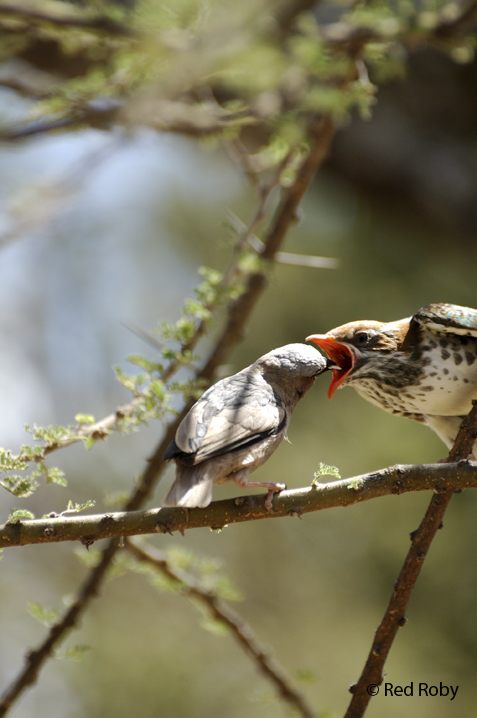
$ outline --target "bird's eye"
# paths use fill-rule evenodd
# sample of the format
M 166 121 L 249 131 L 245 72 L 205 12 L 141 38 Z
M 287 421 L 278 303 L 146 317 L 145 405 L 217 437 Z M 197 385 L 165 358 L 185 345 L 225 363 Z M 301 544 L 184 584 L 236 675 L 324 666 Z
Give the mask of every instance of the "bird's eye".
M 363 331 L 356 333 L 355 340 L 357 344 L 359 344 L 363 345 L 367 343 L 369 339 L 370 338 L 368 333 L 364 331 Z

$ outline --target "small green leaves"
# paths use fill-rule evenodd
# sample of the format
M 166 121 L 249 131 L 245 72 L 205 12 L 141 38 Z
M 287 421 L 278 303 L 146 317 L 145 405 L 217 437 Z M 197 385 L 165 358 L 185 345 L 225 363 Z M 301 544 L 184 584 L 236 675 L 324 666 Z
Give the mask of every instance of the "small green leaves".
M 43 462 L 38 462 L 38 468 L 31 473 L 31 477 L 35 479 L 37 478 L 44 477 L 47 483 L 54 483 L 64 487 L 68 484 L 65 478 L 64 472 L 56 467 L 49 467 Z
M 136 396 L 139 392 L 139 388 L 141 385 L 146 380 L 145 376 L 140 375 L 138 376 L 130 376 L 126 374 L 120 367 L 115 367 L 114 370 L 117 381 L 125 387 L 125 388 Z
M 84 503 L 74 503 L 69 499 L 66 510 L 61 512 L 60 516 L 70 515 L 71 514 L 75 514 L 85 510 L 86 509 L 94 507 L 96 502 L 93 500 L 88 500 Z M 48 518 L 47 514 L 44 518 Z
M 46 608 L 42 606 L 39 602 L 31 602 L 28 606 L 29 613 L 36 618 L 42 623 L 48 627 L 55 623 L 59 618 L 60 614 L 58 610 L 50 608 Z
M 75 417 L 75 421 L 79 424 L 94 424 L 96 418 L 92 415 L 86 414 L 76 414 Z
M 23 470 L 27 468 L 27 464 L 19 457 L 14 457 L 9 450 L 5 450 L 0 448 L 0 471 L 5 472 L 13 470 Z
M 184 310 L 185 314 L 189 315 L 198 319 L 202 321 L 209 321 L 212 315 L 211 311 L 204 306 L 204 304 L 195 299 L 187 299 L 184 305 Z
M 295 677 L 298 683 L 302 685 L 309 685 L 314 684 L 318 682 L 317 676 L 315 672 L 309 668 L 298 669 L 295 673 Z
M 77 439 L 76 432 L 73 427 L 67 427 L 51 425 L 44 427 L 40 427 L 34 424 L 32 429 L 29 425 L 25 425 L 25 430 L 31 434 L 36 441 L 43 441 L 48 447 L 52 447 L 64 442 Z
M 358 477 L 353 479 L 348 482 L 347 488 L 352 490 L 359 491 L 360 491 L 363 485 L 363 480 Z
M 318 469 L 314 474 L 314 478 L 311 485 L 314 486 L 317 484 L 319 479 L 323 476 L 333 476 L 338 479 L 342 478 L 337 467 L 330 466 L 321 462 L 320 463 Z
M 18 498 L 26 498 L 33 494 L 39 485 L 37 481 L 30 476 L 24 476 L 16 474 L 3 477 L 0 481 L 0 485 Z
M 20 523 L 24 519 L 34 519 L 35 517 L 33 513 L 27 510 L 21 509 L 15 509 L 10 512 L 8 519 L 8 523 L 13 524 Z
M 91 650 L 91 646 L 87 644 L 76 644 L 73 646 L 68 648 L 62 652 L 55 652 L 55 659 L 66 659 L 73 660 L 79 662 L 83 659 L 84 655 Z
M 155 372 L 162 372 L 163 368 L 162 364 L 155 362 L 150 361 L 143 357 L 139 355 L 130 355 L 127 359 L 129 363 L 139 366 L 141 368 L 149 374 L 153 374 Z
M 223 621 L 205 613 L 205 608 L 202 606 L 198 607 L 204 614 L 200 622 L 200 626 L 205 630 L 213 634 L 218 636 L 222 636 L 228 634 L 230 630 L 229 626 Z

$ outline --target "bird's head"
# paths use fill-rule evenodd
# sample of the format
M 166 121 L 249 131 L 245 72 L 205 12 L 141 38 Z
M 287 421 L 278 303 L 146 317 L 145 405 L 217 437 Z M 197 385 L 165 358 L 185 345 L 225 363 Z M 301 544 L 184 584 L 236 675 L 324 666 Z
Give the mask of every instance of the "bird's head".
M 372 358 L 390 354 L 399 350 L 409 327 L 409 318 L 401 321 L 386 324 L 381 322 L 369 320 L 351 322 L 336 328 L 325 334 L 315 334 L 307 337 L 307 341 L 312 341 L 322 348 L 336 367 L 332 371 L 332 380 L 327 394 L 330 400 L 336 390 L 342 386 L 355 372 Z
M 293 401 L 302 397 L 313 385 L 318 376 L 334 366 L 332 362 L 324 358 L 322 354 L 310 346 L 297 343 L 280 347 L 259 358 L 251 367 L 265 378 L 283 398 L 287 400 L 293 397 Z

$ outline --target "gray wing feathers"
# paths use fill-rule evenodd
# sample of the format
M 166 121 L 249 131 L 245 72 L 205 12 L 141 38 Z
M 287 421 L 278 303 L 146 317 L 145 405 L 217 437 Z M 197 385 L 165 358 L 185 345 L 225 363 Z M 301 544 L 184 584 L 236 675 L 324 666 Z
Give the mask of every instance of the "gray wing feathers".
M 198 463 L 233 447 L 237 448 L 251 440 L 254 436 L 277 429 L 285 418 L 285 407 L 262 376 L 252 376 L 245 374 L 239 374 L 217 384 L 205 393 L 181 423 L 176 435 L 176 443 L 183 452 L 195 454 L 194 463 Z

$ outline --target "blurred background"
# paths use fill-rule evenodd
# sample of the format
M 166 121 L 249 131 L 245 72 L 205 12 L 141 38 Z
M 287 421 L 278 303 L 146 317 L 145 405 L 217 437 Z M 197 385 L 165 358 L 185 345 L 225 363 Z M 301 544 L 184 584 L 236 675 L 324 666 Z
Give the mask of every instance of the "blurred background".
M 0 146 L 0 445 L 15 452 L 30 439 L 23 424 L 69 424 L 78 412 L 104 417 L 130 396 L 114 379 L 113 365 L 129 371 L 126 356 L 141 353 L 153 360 L 157 354 L 127 327 L 133 323 L 145 328 L 180 317 L 182 304 L 199 281 L 198 266 L 226 267 L 232 242 L 226 224 L 226 207 L 247 222 L 257 201 L 222 145 L 139 129 L 133 131 L 84 129 L 65 134 L 45 134 Z M 409 56 L 406 74 L 381 86 L 370 121 L 353 114 L 337 135 L 326 163 L 307 193 L 300 222 L 290 232 L 283 251 L 338 258 L 336 270 L 279 265 L 224 373 L 236 372 L 269 350 L 355 319 L 396 320 L 433 301 L 477 307 L 477 62 L 459 63 L 428 47 Z M 431 495 L 390 496 L 348 508 L 319 512 L 297 520 L 266 521 L 227 527 L 220 535 L 206 529 L 148 539 L 162 549 L 178 548 L 218 561 L 243 596 L 234 606 L 292 675 L 308 679 L 302 690 L 322 716 L 342 716 L 350 697 L 345 689 L 358 678 L 409 545 L 409 533 L 418 527 Z M 231 638 L 204 630 L 202 614 L 185 597 L 155 590 L 143 577 L 127 573 L 108 582 L 67 644 L 84 643 L 92 647 L 81 662 L 50 660 L 39 680 L 14 710 L 19 718 L 42 715 L 74 718 L 140 715 L 250 717 L 283 715 L 287 710 L 274 699 L 272 690 Z M 400 685 L 423 682 L 459 686 L 457 698 L 374 698 L 367 712 L 370 718 L 401 718 L 404 708 L 416 718 L 467 718 L 475 709 L 477 694 L 477 573 L 474 557 L 477 533 L 475 492 L 470 490 L 455 496 L 430 552 L 408 610 L 409 624 L 399 633 L 386 666 L 386 681 Z M 259 473 L 262 480 L 286 481 L 289 489 L 310 484 L 320 461 L 338 467 L 343 478 L 395 464 L 433 462 L 447 455 L 444 446 L 429 429 L 378 410 L 347 387 L 327 402 L 328 376 L 323 376 L 297 409 L 285 442 Z M 17 674 L 26 651 L 40 642 L 46 629 L 27 613 L 29 601 L 61 609 L 87 572 L 68 544 L 12 548 L 3 554 L 0 612 L 0 673 L 2 688 Z M 66 509 L 67 501 L 95 500 L 98 513 L 108 509 L 107 497 L 129 490 L 161 436 L 161 423 L 154 422 L 136 434 L 112 436 L 89 452 L 76 445 L 51 457 L 67 474 L 68 488 L 49 485 L 24 501 L 0 492 L 2 523 L 12 508 L 28 508 L 38 515 Z M 11 88 L 0 88 L 0 114 L 10 124 L 24 119 L 30 102 Z M 158 506 L 174 475 L 170 467 L 150 505 Z M 215 499 L 239 494 L 237 486 L 216 487 Z

